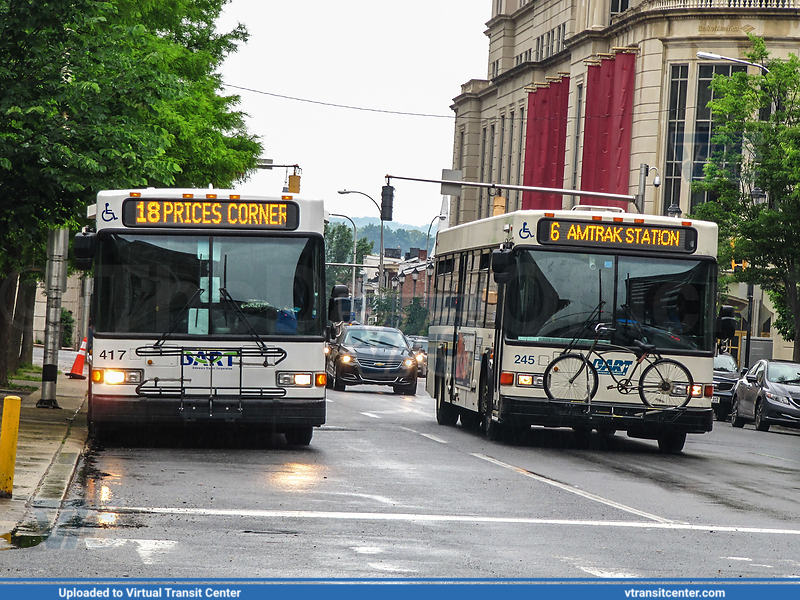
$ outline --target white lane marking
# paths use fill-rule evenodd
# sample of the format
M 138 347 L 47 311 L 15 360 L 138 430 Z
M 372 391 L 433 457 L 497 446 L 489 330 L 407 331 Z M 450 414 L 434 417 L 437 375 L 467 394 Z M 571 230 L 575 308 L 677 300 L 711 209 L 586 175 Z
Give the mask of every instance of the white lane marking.
M 369 566 L 377 570 L 398 573 L 414 573 L 418 571 L 412 569 L 408 569 L 387 564 L 375 563 L 368 563 L 368 567 Z
M 338 512 L 214 509 L 155 507 L 85 507 L 86 511 L 111 512 L 122 514 L 184 515 L 197 516 L 245 517 L 291 519 L 315 519 L 371 521 L 444 522 L 459 522 L 497 524 L 518 524 L 572 526 L 605 527 L 637 529 L 654 529 L 680 531 L 699 531 L 723 533 L 758 533 L 784 535 L 800 535 L 800 529 L 782 529 L 724 526 L 709 524 L 695 524 L 668 522 L 655 523 L 650 522 L 544 519 L 517 517 L 492 517 L 476 515 L 444 515 L 412 513 Z
M 750 454 L 754 455 L 759 456 L 781 460 L 795 463 L 800 462 L 795 460 L 781 457 L 772 455 L 765 454 L 754 452 L 750 452 Z
M 343 496 L 349 496 L 356 497 L 373 500 L 384 504 L 395 505 L 400 503 L 390 498 L 385 497 L 377 495 L 357 493 L 345 492 L 321 492 L 321 493 L 330 495 Z
M 375 547 L 351 547 L 355 552 L 361 554 L 379 554 L 385 551 L 381 548 Z
M 589 567 L 585 567 L 578 565 L 579 569 L 585 572 L 600 578 L 622 578 L 626 579 L 631 578 L 638 578 L 641 576 L 626 572 L 619 572 L 611 571 Z
M 420 433 L 421 436 L 442 444 L 448 444 L 449 442 L 433 435 L 422 433 Z
M 739 561 L 752 562 L 752 558 L 728 556 L 730 557 L 722 557 L 725 559 L 735 561 Z
M 145 564 L 154 564 L 157 558 L 174 549 L 178 541 L 166 540 L 150 540 L 136 539 L 114 538 L 110 539 L 94 538 L 88 538 L 84 541 L 88 550 L 102 550 L 120 547 L 130 543 L 134 545 L 144 565 Z
M 361 414 L 368 417 L 378 419 L 382 418 L 381 417 L 375 414 L 367 412 L 362 412 Z
M 567 485 L 545 477 L 536 474 L 521 468 L 503 462 L 481 454 L 473 453 L 472 456 L 513 471 L 538 481 L 577 495 L 642 517 L 647 518 L 660 523 L 673 523 L 673 521 L 642 511 Z

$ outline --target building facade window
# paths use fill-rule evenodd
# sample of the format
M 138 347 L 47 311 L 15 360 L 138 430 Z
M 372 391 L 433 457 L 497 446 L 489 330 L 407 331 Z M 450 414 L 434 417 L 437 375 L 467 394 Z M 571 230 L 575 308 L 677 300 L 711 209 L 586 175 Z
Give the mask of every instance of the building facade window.
M 667 215 L 667 208 L 673 204 L 680 206 L 680 199 L 684 145 L 685 119 L 688 78 L 688 65 L 672 65 L 670 71 L 669 105 L 666 143 L 663 203 L 661 213 Z
M 573 139 L 573 162 L 572 181 L 571 185 L 572 189 L 577 189 L 578 183 L 578 168 L 580 144 L 581 126 L 583 119 L 582 115 L 583 99 L 583 84 L 576 85 L 576 102 L 575 106 L 576 110 L 575 127 L 575 131 Z M 577 204 L 577 199 L 573 196 L 573 204 Z
M 611 0 L 611 13 L 612 15 L 621 13 L 629 9 L 629 0 Z
M 525 109 L 520 107 L 519 118 L 520 122 L 517 164 L 516 176 L 517 184 L 522 186 L 522 167 L 524 160 L 524 148 L 526 128 L 525 125 Z M 516 197 L 515 210 L 520 210 L 520 205 L 521 193 L 518 189 L 516 192 Z
M 479 182 L 485 182 L 486 158 L 487 130 L 485 126 L 482 130 L 481 155 L 480 170 L 480 175 Z M 483 218 L 483 213 L 482 211 L 484 195 L 484 188 L 479 188 L 478 198 L 477 217 L 479 219 Z
M 715 98 L 710 85 L 714 74 L 729 76 L 734 73 L 746 71 L 747 67 L 743 65 L 724 65 L 700 64 L 698 70 L 696 114 L 694 132 L 694 142 L 692 150 L 692 180 L 702 180 L 704 176 L 703 168 L 708 159 L 713 153 L 722 148 L 712 148 L 711 139 L 714 134 L 712 110 L 706 105 Z M 710 192 L 702 191 L 692 191 L 690 204 L 691 210 L 710 199 Z

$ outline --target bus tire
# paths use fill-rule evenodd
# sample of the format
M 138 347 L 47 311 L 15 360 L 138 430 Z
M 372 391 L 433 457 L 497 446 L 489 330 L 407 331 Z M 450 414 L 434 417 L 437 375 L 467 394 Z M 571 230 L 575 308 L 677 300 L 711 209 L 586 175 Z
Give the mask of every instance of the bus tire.
M 445 390 L 446 386 L 442 380 L 438 386 L 439 392 L 436 399 L 436 419 L 438 424 L 445 426 L 455 426 L 459 416 L 458 410 L 451 404 L 445 401 Z
M 489 430 L 492 420 L 492 412 L 491 392 L 489 382 L 489 376 L 488 367 L 484 361 L 482 365 L 479 382 L 478 395 L 478 412 L 481 423 L 480 424 L 481 429 L 488 435 Z
M 592 427 L 573 427 L 573 433 L 576 447 L 584 451 L 590 447 L 591 441 Z
M 658 441 L 659 451 L 665 454 L 677 454 L 682 451 L 686 440 L 686 435 L 685 431 L 680 433 L 671 433 L 660 436 L 657 441 Z
M 284 433 L 286 440 L 289 445 L 300 446 L 305 446 L 309 445 L 313 436 L 313 426 L 305 426 L 303 427 L 296 427 L 285 431 Z

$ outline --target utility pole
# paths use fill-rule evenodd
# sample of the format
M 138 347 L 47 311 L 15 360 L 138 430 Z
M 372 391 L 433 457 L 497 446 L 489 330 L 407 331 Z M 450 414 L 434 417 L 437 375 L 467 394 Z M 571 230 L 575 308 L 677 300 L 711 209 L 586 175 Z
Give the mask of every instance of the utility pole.
M 42 390 L 40 399 L 37 403 L 37 408 L 59 408 L 56 398 L 56 388 L 58 365 L 58 352 L 61 341 L 61 303 L 63 294 L 66 289 L 67 277 L 67 260 L 69 240 L 69 231 L 63 228 L 49 231 L 47 247 L 47 265 L 45 281 L 47 298 L 46 320 L 44 338 L 44 353 L 42 375 Z

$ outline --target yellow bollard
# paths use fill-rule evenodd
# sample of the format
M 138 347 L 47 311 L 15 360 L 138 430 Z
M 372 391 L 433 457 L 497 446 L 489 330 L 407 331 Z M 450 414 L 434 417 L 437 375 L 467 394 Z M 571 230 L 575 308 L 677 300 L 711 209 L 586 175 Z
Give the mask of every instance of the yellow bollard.
M 11 498 L 12 494 L 18 435 L 21 403 L 21 398 L 16 396 L 5 396 L 2 415 L 2 424 L 0 428 L 0 498 Z

